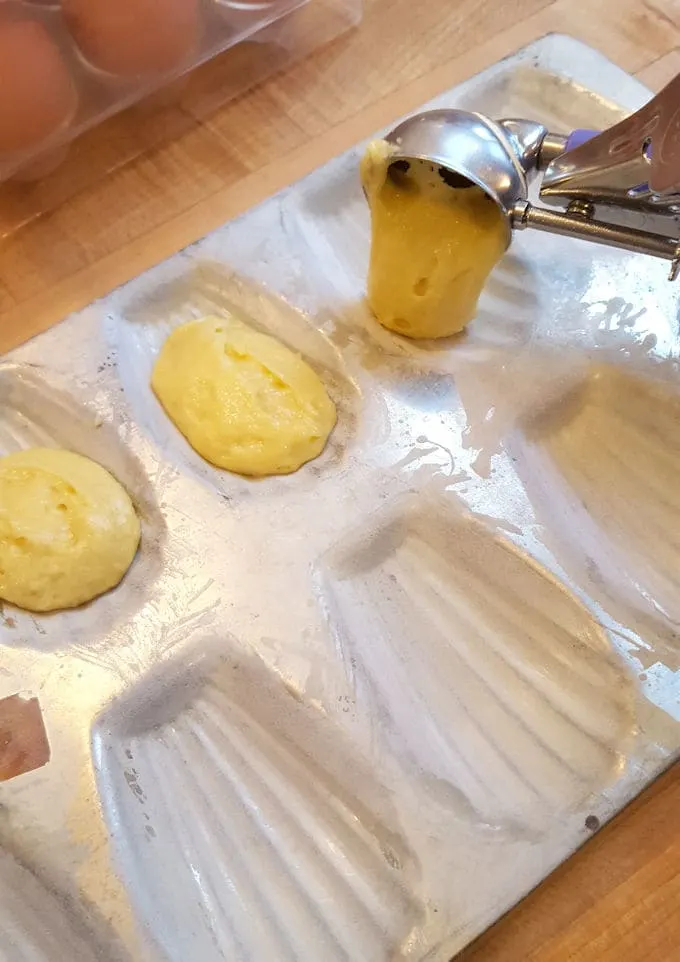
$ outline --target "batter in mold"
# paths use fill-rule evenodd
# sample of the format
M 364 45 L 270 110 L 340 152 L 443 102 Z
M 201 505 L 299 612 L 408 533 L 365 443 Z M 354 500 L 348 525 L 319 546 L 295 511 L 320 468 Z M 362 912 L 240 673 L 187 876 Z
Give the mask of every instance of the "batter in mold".
M 163 346 L 152 373 L 152 387 L 167 414 L 194 449 L 205 459 L 217 467 L 252 477 L 291 473 L 321 453 L 336 422 L 336 409 L 318 375 L 299 355 L 272 337 L 255 330 L 233 316 L 209 316 L 182 325 L 172 332 Z
M 372 237 L 367 300 L 379 322 L 387 328 L 412 338 L 437 338 L 459 333 L 474 317 L 479 296 L 489 274 L 508 246 L 508 228 L 505 219 L 495 203 L 479 187 L 451 184 L 451 175 L 437 167 L 421 161 L 391 163 L 392 147 L 383 140 L 370 143 L 361 163 L 361 179 L 371 209 Z
M 80 455 L 61 449 L 35 448 L 0 457 L 0 599 L 30 611 L 43 612 L 76 607 L 104 593 L 119 583 L 132 563 L 140 541 L 140 523 L 130 498 L 119 482 L 100 465 Z

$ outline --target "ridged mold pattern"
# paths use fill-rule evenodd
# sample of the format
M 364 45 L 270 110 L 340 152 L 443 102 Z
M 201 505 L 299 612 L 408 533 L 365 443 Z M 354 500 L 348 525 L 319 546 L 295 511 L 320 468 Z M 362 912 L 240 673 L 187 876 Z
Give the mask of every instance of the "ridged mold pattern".
M 298 695 L 255 661 L 189 669 L 155 681 L 155 696 L 148 687 L 108 710 L 95 729 L 94 750 L 103 802 L 129 890 L 147 929 L 172 960 L 251 962 L 320 962 L 386 962 L 409 957 L 421 911 L 409 885 L 416 869 L 398 833 L 375 813 L 387 800 L 351 751 L 339 752 L 338 734 L 321 711 L 303 704 Z
M 71 919 L 65 906 L 26 869 L 5 852 L 0 852 L 0 962 L 106 962 L 107 956 L 102 955 L 100 946 L 95 949 L 83 932 L 79 931 Z
M 551 820 L 575 808 L 617 776 L 624 765 L 628 744 L 636 732 L 632 687 L 605 634 L 575 598 L 549 574 L 483 521 L 434 501 L 421 505 L 414 499 L 371 522 L 322 560 L 318 586 L 338 644 L 358 684 L 363 684 L 374 717 L 382 717 L 395 746 L 419 772 L 433 793 L 462 817 L 493 826 L 523 826 L 528 832 L 546 827 Z
M 592 369 L 572 390 L 527 421 L 517 439 L 518 468 L 551 545 L 562 562 L 576 575 L 585 570 L 595 591 L 607 603 L 613 598 L 627 606 L 632 604 L 680 625 L 680 488 L 677 470 L 680 459 L 680 394 L 676 387 L 602 365 Z

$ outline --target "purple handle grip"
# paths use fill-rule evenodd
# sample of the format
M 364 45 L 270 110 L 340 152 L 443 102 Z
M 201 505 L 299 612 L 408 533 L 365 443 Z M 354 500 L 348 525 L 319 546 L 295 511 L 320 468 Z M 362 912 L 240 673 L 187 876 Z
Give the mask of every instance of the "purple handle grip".
M 569 151 L 580 146 L 599 134 L 601 132 L 596 130 L 577 129 L 568 136 L 565 151 Z

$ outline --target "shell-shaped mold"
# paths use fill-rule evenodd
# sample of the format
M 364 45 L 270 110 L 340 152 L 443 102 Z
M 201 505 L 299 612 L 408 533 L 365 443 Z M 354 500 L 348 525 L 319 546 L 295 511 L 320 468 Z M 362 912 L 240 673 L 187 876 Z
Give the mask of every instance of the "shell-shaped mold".
M 372 777 L 349 751 L 344 754 L 323 713 L 306 705 L 275 676 L 270 676 L 257 661 L 192 667 L 153 680 L 153 695 L 148 687 L 112 706 L 95 727 L 94 750 L 102 800 L 127 885 L 147 930 L 172 960 L 251 962 L 269 959 L 279 962 L 336 962 L 406 959 L 420 910 L 407 881 L 415 869 L 404 844 L 378 812 L 387 802 Z
M 102 955 L 100 947 L 95 948 L 90 942 L 86 934 L 77 928 L 65 906 L 26 869 L 5 852 L 0 852 L 0 962 L 75 962 L 104 962 L 106 956 Z
M 680 625 L 680 485 L 677 478 L 680 461 L 680 394 L 673 386 L 629 374 L 606 365 L 593 369 L 575 388 L 528 420 L 514 442 L 518 468 L 548 542 L 575 580 L 587 578 L 589 588 L 618 620 L 628 621 L 630 606 Z
M 151 387 L 151 376 L 156 359 L 171 331 L 181 324 L 209 315 L 235 315 L 262 333 L 272 336 L 303 357 L 318 374 L 337 408 L 338 421 L 322 454 L 290 477 L 258 480 L 257 491 L 278 496 L 283 492 L 298 491 L 302 486 L 319 483 L 317 478 L 342 463 L 355 432 L 358 392 L 346 375 L 339 354 L 319 331 L 312 327 L 303 314 L 264 288 L 215 264 L 202 262 L 157 288 L 153 293 L 135 297 L 134 285 L 126 291 L 125 300 L 108 320 L 109 337 L 123 363 L 118 371 L 136 420 L 163 452 L 166 459 L 227 497 L 253 491 L 253 481 L 210 465 L 189 444 L 166 414 Z
M 69 394 L 47 382 L 35 368 L 23 365 L 1 364 L 0 369 L 0 456 L 34 447 L 54 447 L 68 449 L 98 462 L 115 476 L 130 494 L 142 524 L 142 540 L 136 559 L 118 587 L 90 604 L 72 611 L 38 615 L 12 610 L 12 628 L 0 626 L 0 639 L 7 645 L 30 646 L 46 650 L 75 645 L 88 650 L 104 631 L 141 607 L 159 573 L 161 552 L 166 530 L 151 487 L 140 464 L 127 449 L 111 425 L 101 423 L 92 411 L 72 398 Z
M 482 521 L 434 501 L 420 505 L 414 500 L 375 520 L 322 560 L 319 588 L 339 646 L 370 701 L 372 714 L 381 716 L 395 746 L 420 773 L 432 792 L 463 818 L 495 826 L 523 826 L 528 832 L 547 828 L 548 821 L 576 808 L 620 772 L 636 724 L 631 685 L 605 634 L 573 596 L 533 560 Z

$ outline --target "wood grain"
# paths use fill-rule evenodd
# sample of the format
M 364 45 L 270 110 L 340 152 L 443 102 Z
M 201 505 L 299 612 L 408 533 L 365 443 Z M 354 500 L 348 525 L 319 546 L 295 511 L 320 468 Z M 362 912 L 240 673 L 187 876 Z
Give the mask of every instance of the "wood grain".
M 513 911 L 459 956 L 456 962 L 650 962 L 677 962 L 680 955 L 680 765 L 676 765 L 617 817 Z
M 6 350 L 149 267 L 320 164 L 389 121 L 549 31 L 567 32 L 590 44 L 656 89 L 680 70 L 680 2 L 672 0 L 418 0 L 367 0 L 363 26 L 221 108 L 216 106 L 220 84 L 233 77 L 244 85 L 256 78 L 265 58 L 278 56 L 275 48 L 243 51 L 196 74 L 174 100 L 131 111 L 84 138 L 75 149 L 68 167 L 39 185 L 0 189 L 0 352 Z M 680 956 L 680 770 L 676 766 L 509 915 L 461 955 L 465 962 L 676 962 Z M 310 42 L 319 26 L 303 21 L 296 26 L 300 43 Z M 37 218 L 42 206 L 51 212 Z

